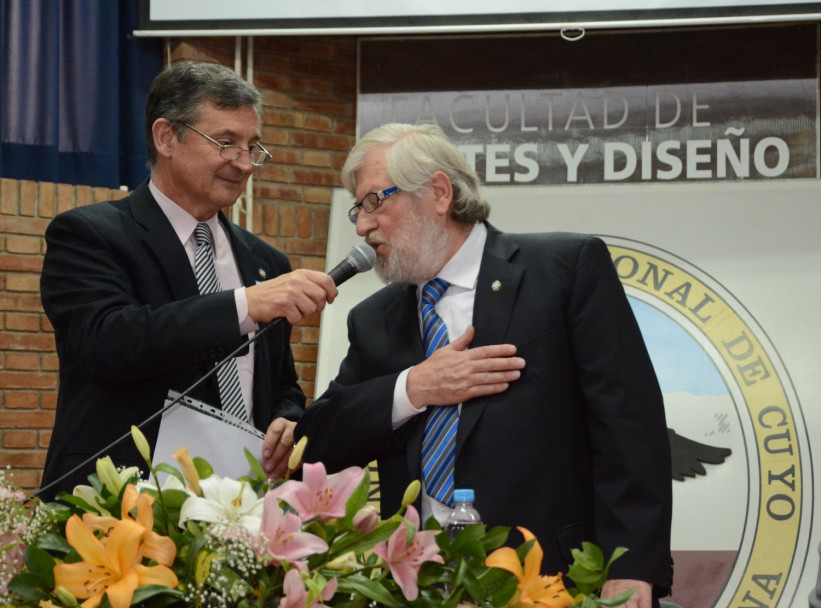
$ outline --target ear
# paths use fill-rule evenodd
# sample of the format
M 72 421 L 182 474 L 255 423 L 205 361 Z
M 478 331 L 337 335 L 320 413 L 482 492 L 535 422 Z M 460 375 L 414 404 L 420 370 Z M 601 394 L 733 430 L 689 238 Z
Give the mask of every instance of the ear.
M 172 127 L 172 123 L 167 118 L 159 118 L 152 124 L 152 134 L 154 142 L 158 155 L 162 157 L 167 157 L 171 155 L 178 140 L 176 135 Z
M 437 171 L 431 180 L 430 185 L 431 191 L 433 195 L 434 205 L 437 214 L 447 216 L 450 210 L 451 203 L 453 198 L 453 191 L 452 184 L 448 176 L 443 171 Z

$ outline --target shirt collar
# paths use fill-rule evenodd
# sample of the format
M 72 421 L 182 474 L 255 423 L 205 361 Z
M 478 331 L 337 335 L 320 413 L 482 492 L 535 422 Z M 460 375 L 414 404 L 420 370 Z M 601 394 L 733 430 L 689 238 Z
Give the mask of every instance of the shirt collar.
M 475 223 L 465 241 L 456 252 L 448 261 L 437 276 L 447 281 L 454 286 L 470 290 L 475 289 L 481 264 L 481 260 L 487 236 L 487 229 L 484 223 Z
M 183 245 L 189 241 L 199 221 L 175 203 L 158 189 L 153 181 L 149 181 L 148 187 L 166 217 Z M 207 223 L 215 235 L 219 225 L 219 221 L 217 215 L 215 215 L 204 223 Z

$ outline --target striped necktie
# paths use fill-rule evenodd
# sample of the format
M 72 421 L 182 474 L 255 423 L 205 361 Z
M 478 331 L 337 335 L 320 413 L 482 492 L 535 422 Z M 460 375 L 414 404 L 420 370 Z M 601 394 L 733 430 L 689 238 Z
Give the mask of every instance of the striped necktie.
M 194 233 L 197 246 L 195 256 L 195 271 L 198 288 L 201 294 L 208 294 L 221 291 L 219 280 L 216 273 L 213 248 L 213 235 L 207 223 L 198 223 Z M 217 376 L 221 403 L 223 411 L 246 421 L 249 419 L 242 395 L 236 359 L 232 358 L 217 371 Z
M 449 506 L 453 507 L 454 472 L 456 439 L 459 415 L 458 405 L 432 407 L 427 419 L 422 444 L 422 464 L 423 478 L 427 494 L 436 500 Z M 422 288 L 421 307 L 423 336 L 426 358 L 430 357 L 434 351 L 448 343 L 447 328 L 435 309 L 435 305 L 450 285 L 445 281 L 436 277 Z

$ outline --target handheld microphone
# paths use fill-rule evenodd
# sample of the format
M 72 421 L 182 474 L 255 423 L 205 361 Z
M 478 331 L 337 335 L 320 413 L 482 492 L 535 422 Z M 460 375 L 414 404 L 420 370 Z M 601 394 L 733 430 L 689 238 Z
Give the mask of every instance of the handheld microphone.
M 372 247 L 363 243 L 352 248 L 345 259 L 328 272 L 337 287 L 358 273 L 365 272 L 371 269 L 374 265 L 376 261 L 376 253 Z
M 281 325 L 287 320 L 283 317 L 273 320 L 258 331 L 254 335 L 216 364 L 205 374 L 169 403 L 166 404 L 136 426 L 142 430 L 145 425 L 159 417 L 202 384 L 242 351 L 272 328 Z M 337 287 L 355 275 L 370 270 L 376 262 L 376 253 L 372 247 L 363 243 L 352 248 L 345 259 L 336 266 L 328 273 L 332 278 Z M 55 480 L 44 486 L 22 501 L 26 503 L 103 456 L 107 452 L 121 442 L 131 437 L 131 431 L 117 438 L 98 452 Z

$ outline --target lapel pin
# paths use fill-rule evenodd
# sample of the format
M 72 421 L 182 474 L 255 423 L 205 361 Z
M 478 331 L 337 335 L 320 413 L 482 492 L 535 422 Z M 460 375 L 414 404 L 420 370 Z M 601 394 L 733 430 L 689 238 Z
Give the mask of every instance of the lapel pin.
M 492 291 L 496 292 L 500 291 L 501 287 L 501 282 L 498 280 L 494 280 L 491 285 L 491 287 Z
M 267 275 L 266 271 L 262 268 L 259 268 L 258 271 L 259 275 L 262 279 L 266 279 Z

